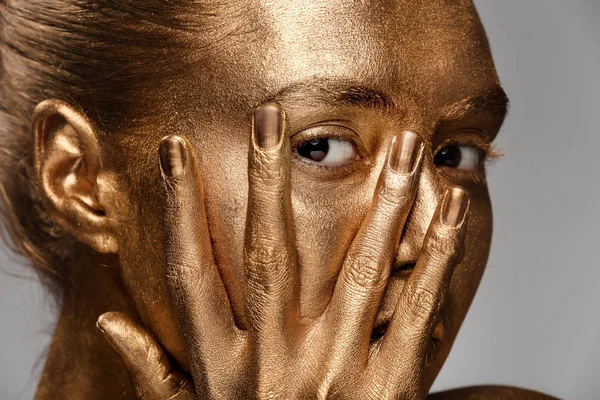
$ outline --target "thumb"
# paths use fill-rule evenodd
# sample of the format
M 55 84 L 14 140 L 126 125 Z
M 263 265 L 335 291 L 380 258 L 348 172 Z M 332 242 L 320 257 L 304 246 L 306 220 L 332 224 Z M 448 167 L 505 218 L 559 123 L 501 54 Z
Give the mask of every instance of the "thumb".
M 126 315 L 118 312 L 109 312 L 100 316 L 97 322 L 97 326 L 107 341 L 122 358 L 128 370 L 136 390 L 139 400 L 195 400 L 196 396 L 192 382 L 184 373 L 173 367 L 165 351 L 152 335 Z

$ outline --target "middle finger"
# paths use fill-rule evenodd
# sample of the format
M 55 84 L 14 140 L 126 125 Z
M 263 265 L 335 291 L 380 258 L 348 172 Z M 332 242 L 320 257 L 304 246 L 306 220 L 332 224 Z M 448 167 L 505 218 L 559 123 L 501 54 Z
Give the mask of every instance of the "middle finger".
M 253 130 L 250 144 L 248 173 L 249 181 L 248 205 L 244 254 L 246 271 L 246 306 L 250 323 L 249 338 L 254 350 L 259 357 L 270 356 L 277 357 L 276 354 L 285 354 L 286 350 L 275 348 L 285 343 L 287 333 L 296 331 L 294 324 L 300 321 L 298 273 L 296 267 L 296 260 L 291 210 L 289 138 L 285 135 L 285 115 L 277 104 L 266 104 L 256 109 L 253 119 Z

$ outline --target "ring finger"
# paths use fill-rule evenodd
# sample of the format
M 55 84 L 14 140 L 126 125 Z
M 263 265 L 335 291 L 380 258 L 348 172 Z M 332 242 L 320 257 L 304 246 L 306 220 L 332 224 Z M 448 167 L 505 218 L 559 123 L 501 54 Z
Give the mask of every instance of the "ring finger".
M 387 284 L 392 262 L 398 246 L 405 222 L 412 206 L 416 193 L 422 160 L 423 146 L 421 138 L 415 133 L 408 131 L 401 133 L 392 141 L 385 166 L 381 174 L 370 211 L 351 245 L 341 269 L 331 303 L 326 315 L 337 333 L 343 332 L 348 338 L 347 343 L 341 344 L 347 349 L 360 349 L 362 358 L 366 360 L 370 336 L 381 301 Z

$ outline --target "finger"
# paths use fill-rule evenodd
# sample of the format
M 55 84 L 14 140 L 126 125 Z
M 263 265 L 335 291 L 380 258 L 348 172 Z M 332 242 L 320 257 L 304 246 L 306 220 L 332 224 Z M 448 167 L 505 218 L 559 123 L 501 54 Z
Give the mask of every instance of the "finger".
M 406 130 L 394 138 L 389 150 L 387 160 L 380 177 L 370 210 L 351 245 L 341 269 L 330 305 L 327 311 L 326 318 L 334 321 L 336 332 L 343 332 L 349 339 L 344 345 L 353 350 L 360 349 L 365 360 L 368 352 L 370 337 L 376 317 L 388 280 L 405 222 L 412 206 L 417 188 L 422 161 L 423 145 L 421 138 L 415 133 Z
M 231 350 L 236 337 L 235 325 L 231 308 L 225 288 L 214 260 L 205 209 L 203 191 L 198 166 L 190 144 L 183 138 L 176 136 L 169 136 L 162 139 L 159 150 L 161 169 L 164 183 L 165 201 L 164 225 L 166 233 L 166 250 L 167 278 L 171 300 L 177 313 L 180 327 L 192 359 L 201 360 L 205 370 L 192 372 L 208 379 L 207 372 L 219 370 L 223 365 L 223 359 L 228 359 L 226 352 Z M 198 363 L 192 363 L 192 367 L 198 367 Z
M 122 358 L 127 368 L 139 399 L 146 400 L 195 400 L 196 396 L 191 380 L 180 371 L 174 368 L 164 350 L 157 342 L 154 337 L 124 314 L 116 312 L 111 312 L 101 315 L 97 322 L 97 326 L 107 341 Z
M 442 200 L 437 208 L 425 238 L 423 252 L 412 274 L 403 288 L 397 307 L 387 332 L 382 339 L 381 346 L 373 370 L 380 374 L 380 380 L 397 387 L 398 382 L 409 383 L 420 383 L 431 336 L 438 315 L 443 305 L 451 278 L 456 265 L 462 257 L 470 202 L 467 192 L 457 186 L 447 189 Z
M 289 140 L 285 134 L 285 115 L 277 104 L 268 104 L 258 107 L 254 114 L 249 156 L 249 186 L 245 244 L 245 260 L 247 284 L 246 289 L 246 305 L 251 327 L 249 331 L 250 339 L 264 339 L 262 345 L 273 345 L 285 336 L 287 331 L 293 329 L 293 324 L 299 321 L 299 286 L 295 252 L 291 207 L 290 178 L 290 149 Z

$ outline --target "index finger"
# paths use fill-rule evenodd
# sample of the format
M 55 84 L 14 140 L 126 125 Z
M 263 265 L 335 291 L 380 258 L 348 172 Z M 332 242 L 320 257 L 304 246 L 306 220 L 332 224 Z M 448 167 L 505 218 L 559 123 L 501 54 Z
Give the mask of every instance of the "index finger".
M 276 104 L 265 104 L 255 110 L 253 118 L 253 128 L 250 142 L 248 172 L 248 208 L 246 225 L 244 253 L 247 283 L 246 288 L 246 306 L 251 326 L 249 330 L 251 341 L 256 339 L 255 346 L 267 346 L 270 350 L 264 349 L 263 354 L 272 353 L 271 349 L 279 343 L 285 343 L 285 335 L 294 328 L 300 317 L 299 284 L 296 261 L 291 204 L 290 172 L 290 146 L 289 139 L 285 133 L 285 112 Z
M 180 327 L 191 356 L 209 365 L 217 366 L 223 364 L 223 354 L 217 354 L 219 350 L 231 349 L 236 333 L 233 315 L 225 288 L 214 260 L 206 215 L 203 190 L 196 159 L 187 140 L 178 136 L 167 136 L 161 140 L 159 151 L 161 168 L 164 185 L 165 203 L 164 226 L 166 234 L 166 252 L 167 278 L 171 299 L 178 317 Z M 206 368 L 207 372 L 219 368 Z

